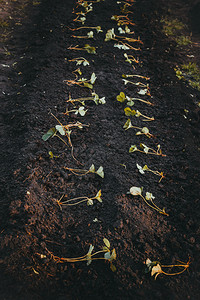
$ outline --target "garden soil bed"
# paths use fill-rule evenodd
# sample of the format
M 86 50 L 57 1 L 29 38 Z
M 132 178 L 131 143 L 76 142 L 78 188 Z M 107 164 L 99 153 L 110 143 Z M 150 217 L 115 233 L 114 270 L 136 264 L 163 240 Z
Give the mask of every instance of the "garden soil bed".
M 73 20 L 77 16 L 71 12 L 77 11 L 75 0 L 44 0 L 38 5 L 28 5 L 20 26 L 16 25 L 3 45 L 1 55 L 1 168 L 0 172 L 1 192 L 0 216 L 1 220 L 0 251 L 0 298 L 5 300 L 44 299 L 200 299 L 200 253 L 199 157 L 200 143 L 199 108 L 195 102 L 200 100 L 200 93 L 181 83 L 175 76 L 174 68 L 183 58 L 184 52 L 178 52 L 173 42 L 168 40 L 161 30 L 160 19 L 165 9 L 161 0 L 139 0 L 130 7 L 129 18 L 137 25 L 128 27 L 136 33 L 130 37 L 140 38 L 143 44 L 137 43 L 132 44 L 141 51 L 130 50 L 125 52 L 140 60 L 132 66 L 124 59 L 124 51 L 114 47 L 114 41 L 104 42 L 106 30 L 114 28 L 117 35 L 117 23 L 111 19 L 111 15 L 119 15 L 122 4 L 109 0 L 93 4 L 94 10 L 87 15 L 86 26 L 101 26 L 103 31 L 97 34 L 94 29 L 95 38 L 90 40 L 76 39 L 72 35 L 84 35 L 88 30 L 70 31 L 78 26 Z M 68 86 L 65 81 L 75 78 L 72 72 L 79 67 L 69 59 L 84 57 L 90 62 L 89 66 L 81 67 L 82 77 L 89 78 L 94 71 L 97 77 L 94 87 L 95 92 L 107 102 L 101 105 L 87 104 L 87 114 L 82 117 L 73 113 L 66 115 L 66 109 L 74 109 L 67 101 L 70 95 L 74 98 L 90 96 L 90 89 L 76 86 Z M 151 101 L 154 107 L 135 100 L 134 107 L 144 114 L 156 118 L 151 122 L 143 122 L 141 118 L 131 117 L 132 124 L 139 127 L 147 126 L 155 138 L 135 135 L 136 129 L 123 130 L 123 126 L 128 118 L 124 113 L 125 103 L 117 102 L 116 97 L 121 92 L 133 97 Z M 102 248 L 103 238 L 107 238 L 116 250 L 116 272 L 112 272 L 108 262 L 98 260 L 87 266 L 86 262 L 66 263 L 55 261 L 50 253 L 61 258 L 80 257 L 87 253 L 91 243 L 97 252 Z M 174 264 L 178 260 L 186 262 L 191 260 L 188 272 L 175 276 L 160 275 L 156 280 L 144 271 L 146 258 L 159 261 L 163 264 Z M 72 157 L 71 149 L 55 136 L 44 143 L 41 136 L 51 128 L 59 124 L 54 115 L 63 125 L 78 121 L 88 125 L 80 129 L 73 129 L 71 136 L 76 160 Z M 92 207 L 85 204 L 60 208 L 57 201 L 64 194 L 66 200 L 70 198 L 95 195 L 101 189 L 103 203 L 96 201 Z M 121 74 L 133 74 L 148 77 L 151 96 L 138 96 L 138 86 L 123 83 Z M 155 197 L 155 203 L 161 208 L 165 207 L 168 216 L 163 215 L 150 208 L 140 197 L 127 194 L 132 186 L 143 187 L 145 192 L 150 191 Z M 105 178 L 92 174 L 77 176 L 66 170 L 66 167 L 88 169 L 93 163 L 96 168 L 103 165 Z M 165 156 L 148 155 L 139 152 L 129 153 L 130 145 L 139 146 L 141 142 L 155 149 L 159 144 Z M 153 170 L 163 171 L 165 177 L 159 183 L 159 177 L 149 172 L 139 174 L 136 163 L 142 166 L 146 164 Z M 71 45 L 82 47 L 87 43 L 96 47 L 97 55 L 68 49 Z M 129 80 L 146 84 L 146 80 L 136 77 Z M 50 159 L 49 150 L 55 156 Z M 198 52 L 196 47 L 194 51 L 198 58 Z M 187 1 L 174 1 L 179 4 Z M 199 36 L 195 33 L 196 42 Z

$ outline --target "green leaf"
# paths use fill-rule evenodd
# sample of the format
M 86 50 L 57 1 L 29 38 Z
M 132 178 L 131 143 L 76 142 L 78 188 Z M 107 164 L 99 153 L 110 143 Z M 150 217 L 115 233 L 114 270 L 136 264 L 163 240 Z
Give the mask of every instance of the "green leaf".
M 79 107 L 78 112 L 81 116 L 84 116 L 86 114 L 87 110 L 86 111 L 84 106 L 80 106 L 82 107 Z
M 134 105 L 134 101 L 131 100 L 127 102 L 128 107 L 129 106 L 133 106 Z
M 95 198 L 100 202 L 102 203 L 101 194 L 101 190 L 99 190 L 98 193 L 97 193 Z
M 135 110 L 131 110 L 131 108 L 130 107 L 126 107 L 124 110 L 126 116 L 133 116 L 137 113 L 136 112 Z
M 107 252 L 104 254 L 104 258 L 107 260 L 110 260 L 111 257 L 110 252 L 111 251 Z
M 65 135 L 65 130 L 63 126 L 61 125 L 56 125 L 56 128 L 61 135 Z
M 134 152 L 138 150 L 136 145 L 132 145 L 129 149 L 129 153 L 130 153 Z
M 104 238 L 103 241 L 107 248 L 110 248 L 110 243 L 108 239 Z
M 112 272 L 116 272 L 117 268 L 116 270 L 115 264 L 114 266 L 111 262 L 110 266 L 110 270 L 111 268 Z
M 127 130 L 133 127 L 131 123 L 131 121 L 129 118 L 124 125 L 123 127 L 126 131 Z
M 91 84 L 94 84 L 97 78 L 94 72 L 93 72 L 90 79 Z
M 119 92 L 121 93 L 117 96 L 117 101 L 122 102 L 124 102 L 126 98 L 125 94 L 123 92 Z
M 46 141 L 51 137 L 54 135 L 55 135 L 56 131 L 56 129 L 54 128 L 50 128 L 52 129 L 49 129 L 47 133 L 45 133 L 42 137 L 43 140 Z
M 149 129 L 147 127 L 143 127 L 141 131 L 142 133 L 147 134 L 149 133 Z
M 93 200 L 92 199 L 88 199 L 87 204 L 88 206 L 92 206 L 93 204 Z
M 85 82 L 83 82 L 85 88 L 86 87 L 90 89 L 93 89 L 93 85 L 89 83 Z
M 49 151 L 49 155 L 51 159 L 54 157 L 53 153 L 51 152 L 53 151 Z
M 103 168 L 101 165 L 98 170 L 97 169 L 96 174 L 103 178 L 104 178 L 104 173 Z
M 95 168 L 94 164 L 92 164 L 89 170 L 91 173 L 95 173 Z
M 92 54 L 96 54 L 96 48 L 89 45 L 90 44 L 85 44 L 84 48 L 88 53 Z

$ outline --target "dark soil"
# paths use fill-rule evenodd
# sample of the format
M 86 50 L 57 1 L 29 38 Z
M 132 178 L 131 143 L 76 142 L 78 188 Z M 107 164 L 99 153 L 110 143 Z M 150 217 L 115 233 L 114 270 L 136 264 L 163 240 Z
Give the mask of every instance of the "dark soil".
M 74 39 L 69 29 L 78 26 L 73 20 L 77 15 L 71 13 L 76 6 L 75 1 L 54 0 L 43 0 L 40 5 L 28 5 L 21 26 L 15 26 L 9 38 L 4 42 L 1 53 L 1 154 L 1 167 L 0 171 L 1 193 L 0 293 L 2 300 L 45 299 L 200 299 L 200 265 L 199 254 L 200 248 L 199 161 L 200 139 L 199 108 L 195 103 L 200 97 L 200 93 L 185 85 L 175 77 L 174 67 L 182 61 L 187 50 L 182 49 L 178 51 L 173 41 L 168 40 L 161 30 L 160 19 L 170 6 L 173 11 L 174 5 L 188 7 L 184 11 L 176 13 L 186 18 L 191 32 L 196 21 L 190 19 L 195 13 L 194 6 L 199 4 L 194 1 L 170 1 L 166 4 L 161 0 L 137 0 L 130 9 L 129 18 L 137 25 L 128 27 L 135 31 L 135 38 L 141 37 L 143 44 L 131 44 L 142 51 L 129 50 L 129 54 L 139 59 L 139 64 L 134 64 L 135 70 L 123 57 L 124 51 L 113 47 L 114 41 L 104 42 L 105 34 L 108 29 L 114 28 L 117 35 L 117 26 L 110 16 L 120 14 L 120 5 L 113 0 L 93 4 L 94 10 L 87 15 L 86 26 L 102 26 L 103 33 L 95 34 L 95 40 Z M 134 106 L 145 115 L 154 116 L 155 122 L 144 122 L 139 118 L 132 117 L 132 123 L 139 127 L 148 126 L 155 139 L 135 135 L 136 129 L 123 130 L 123 125 L 128 118 L 124 115 L 125 104 L 117 101 L 116 96 L 123 91 L 129 96 L 138 97 L 139 87 L 132 85 L 123 85 L 122 74 L 132 74 L 149 76 L 150 91 L 152 96 L 140 96 L 156 104 L 152 107 L 138 101 Z M 101 97 L 106 97 L 106 105 L 88 104 L 85 117 L 73 114 L 65 115 L 66 108 L 73 109 L 66 101 L 70 93 L 73 98 L 90 96 L 90 89 L 67 85 L 63 80 L 74 79 L 72 72 L 78 67 L 68 60 L 82 56 L 89 60 L 91 66 L 81 67 L 84 77 L 89 78 L 94 71 L 96 75 L 95 92 Z M 108 264 L 101 260 L 95 261 L 88 267 L 85 262 L 75 263 L 60 263 L 53 260 L 50 252 L 59 257 L 78 257 L 87 253 L 91 242 L 97 251 L 102 247 L 104 237 L 108 239 L 117 252 L 116 272 L 111 271 Z M 191 260 L 189 271 L 177 276 L 160 275 L 156 281 L 144 272 L 145 259 L 158 260 L 163 264 L 171 264 L 179 260 L 187 262 L 190 256 Z M 55 137 L 43 142 L 42 135 L 58 123 L 52 114 L 63 124 L 78 121 L 90 125 L 81 130 L 74 129 L 71 136 L 76 160 L 72 159 L 71 150 Z M 165 207 L 169 216 L 161 215 L 144 203 L 141 198 L 126 194 L 132 186 L 144 187 L 144 191 L 152 192 L 159 207 Z M 60 208 L 56 201 L 66 194 L 65 200 L 76 197 L 95 195 L 101 188 L 103 202 L 88 206 L 84 204 Z M 64 167 L 89 168 L 93 162 L 96 168 L 103 166 L 105 174 L 104 180 L 95 174 L 80 177 L 70 173 Z M 142 143 L 156 149 L 158 143 L 166 157 L 142 154 L 138 152 L 129 153 L 129 146 Z M 142 166 L 146 164 L 152 169 L 164 172 L 165 178 L 159 183 L 159 177 L 150 173 L 140 174 L 136 167 L 136 162 Z M 82 51 L 73 51 L 68 49 L 71 45 L 83 47 L 86 42 L 98 48 L 96 56 Z M 72 33 L 76 35 L 85 35 L 89 30 L 83 29 Z M 131 81 L 147 83 L 144 79 L 131 78 Z M 49 158 L 49 150 L 58 158 Z M 195 34 L 196 42 L 199 37 L 198 29 Z M 199 48 L 192 48 L 196 54 Z

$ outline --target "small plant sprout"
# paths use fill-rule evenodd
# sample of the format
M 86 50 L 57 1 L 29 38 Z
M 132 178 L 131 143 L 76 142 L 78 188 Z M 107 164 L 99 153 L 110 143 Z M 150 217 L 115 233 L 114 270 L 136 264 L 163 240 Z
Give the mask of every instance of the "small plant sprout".
M 96 200 L 100 202 L 101 203 L 102 203 L 101 194 L 101 190 L 99 190 L 97 194 L 95 195 L 97 196 L 91 197 L 85 197 L 87 196 L 79 197 L 75 198 L 64 201 L 60 201 L 64 198 L 64 195 L 62 195 L 62 197 L 58 200 L 56 200 L 56 201 L 62 211 L 62 206 L 72 206 L 77 205 L 84 202 L 88 202 L 87 203 L 88 206 L 92 206 L 94 202 L 94 200 Z
M 129 25 L 133 25 L 134 27 L 135 23 L 131 22 L 127 15 L 114 15 L 111 17 L 111 21 L 112 20 L 116 21 L 118 26 Z
M 82 78 L 78 79 L 76 77 L 76 80 L 64 80 L 65 83 L 70 86 L 75 85 L 77 85 L 81 87 L 86 87 L 90 89 L 93 89 L 93 85 L 95 82 L 97 78 L 94 72 L 93 72 L 90 79 L 88 81 L 86 78 Z M 76 71 L 79 69 L 75 70 Z
M 142 194 L 143 190 L 143 188 L 137 187 L 136 188 L 135 186 L 130 188 L 130 192 L 127 193 L 130 194 L 134 196 L 140 196 L 148 206 L 155 210 L 161 214 L 168 216 L 170 216 L 165 212 L 165 208 L 161 209 L 152 201 L 156 198 L 151 194 L 153 193 L 146 192 L 145 198 Z
M 68 114 L 73 112 L 76 116 L 77 115 L 79 114 L 81 116 L 85 116 L 85 114 L 86 114 L 88 110 L 87 109 L 86 110 L 84 106 L 80 106 L 79 108 L 71 110 L 67 110 L 67 108 L 65 113 L 63 114 L 68 115 L 70 115 Z
M 69 99 L 65 102 L 75 105 L 76 102 L 80 103 L 83 106 L 85 106 L 85 102 L 88 101 L 94 101 L 96 105 L 101 104 L 105 104 L 106 102 L 105 97 L 101 97 L 101 98 L 94 92 L 93 91 L 91 97 L 84 97 L 82 98 L 72 99 L 70 95 L 69 94 Z
M 135 134 L 138 135 L 145 135 L 149 138 L 154 137 L 151 133 L 150 135 L 149 129 L 146 127 L 141 128 L 136 126 L 133 126 L 130 119 L 128 119 L 124 125 L 123 127 L 126 131 L 127 130 L 131 128 L 138 129 L 139 131 Z
M 142 143 L 141 142 L 140 147 L 143 150 L 138 149 L 136 145 L 131 145 L 131 147 L 129 149 L 129 153 L 132 153 L 137 151 L 142 153 L 154 155 L 161 156 L 165 156 L 163 157 L 167 156 L 161 152 L 163 151 L 160 149 L 160 145 L 157 146 L 157 150 L 155 150 L 149 147 Z
M 90 65 L 89 61 L 84 58 L 85 57 L 77 57 L 79 58 L 75 58 L 71 60 L 68 61 L 71 62 L 76 62 L 76 65 L 81 65 L 82 64 L 84 66 Z
M 118 41 L 124 43 L 121 40 L 121 39 L 130 43 L 137 42 L 141 44 L 143 44 L 143 42 L 139 39 L 141 38 L 135 39 L 131 38 L 122 36 L 117 36 L 114 32 L 114 28 L 110 29 L 109 29 L 106 34 L 105 41 L 106 42 L 111 40 Z
M 129 55 L 126 53 L 124 53 L 124 58 L 125 56 L 126 60 L 124 60 L 132 65 L 132 63 L 137 63 L 138 64 L 139 63 L 139 59 L 137 57 L 137 59 L 133 57 L 135 56 Z
M 151 97 L 149 86 L 147 85 L 148 86 L 144 89 L 141 89 L 137 92 L 138 94 L 144 96 L 142 95 L 147 95 Z
M 103 32 L 102 28 L 101 30 L 101 26 L 92 27 L 88 27 L 84 26 L 85 27 L 81 27 L 73 29 L 69 28 L 71 31 L 77 31 L 81 29 L 94 29 L 98 32 L 96 33 Z
M 92 3 L 87 3 L 89 2 L 84 1 L 84 4 L 80 6 L 83 6 L 85 8 L 85 12 L 75 12 L 75 10 L 73 10 L 73 13 L 77 15 L 77 17 L 72 21 L 76 22 L 78 21 L 79 23 L 79 18 L 80 16 L 84 16 L 88 13 L 94 10 L 93 9 Z
M 133 110 L 129 107 L 126 107 L 124 110 L 126 116 L 130 116 L 141 117 L 139 116 L 143 117 L 143 121 L 153 121 L 155 120 L 154 117 L 149 117 L 144 115 L 137 110 Z
M 81 129 L 85 126 L 90 126 L 82 123 L 78 121 L 74 123 L 70 123 L 66 125 L 63 125 L 51 112 L 51 114 L 56 120 L 59 124 L 52 128 L 47 131 L 42 137 L 43 141 L 47 141 L 48 139 L 56 136 L 58 138 L 67 146 L 69 145 L 70 146 L 72 150 L 71 151 L 72 157 L 76 160 L 73 154 L 73 147 L 71 139 L 71 135 L 72 131 L 73 128 L 77 128 Z M 66 142 L 61 136 L 67 136 L 68 140 L 68 144 Z M 59 133 L 60 135 L 56 134 Z
M 145 88 L 147 89 L 148 88 L 148 84 L 145 84 L 141 82 L 136 82 L 136 83 L 126 79 L 122 79 L 125 85 L 130 84 L 134 85 L 138 87 Z M 125 78 L 127 78 L 126 76 Z
M 104 178 L 104 173 L 103 168 L 101 165 L 97 170 L 96 172 L 95 167 L 93 163 L 90 168 L 88 169 L 90 170 L 80 169 L 76 169 L 65 167 L 63 168 L 69 171 L 75 175 L 79 176 L 83 176 L 89 174 L 89 173 L 93 173 L 96 174 L 102 178 Z
M 139 101 L 143 103 L 145 103 L 149 105 L 153 106 L 154 104 L 147 100 L 145 100 L 138 98 L 134 98 L 127 96 L 126 96 L 124 92 L 120 92 L 120 94 L 116 97 L 117 101 L 122 102 L 122 103 L 127 100 L 127 104 L 128 106 L 132 106 L 134 105 L 134 101 Z
M 138 169 L 141 174 L 145 174 L 145 170 L 146 171 L 150 172 L 158 176 L 160 176 L 160 178 L 159 182 L 161 182 L 161 180 L 165 177 L 163 173 L 164 172 L 160 172 L 152 170 L 146 165 L 142 166 L 144 167 L 140 166 L 137 162 L 136 165 Z
M 132 13 L 130 14 L 134 13 L 128 10 L 128 6 L 132 6 L 133 5 L 126 2 L 123 3 L 125 3 L 123 7 L 120 8 L 121 13 L 127 14 Z
M 147 77 L 140 75 L 135 75 L 137 74 L 134 75 L 122 74 L 122 77 L 125 78 L 135 77 L 140 78 L 147 80 L 151 80 L 149 79 L 151 78 Z
M 71 46 L 67 48 L 70 50 L 76 50 L 81 51 L 79 50 L 87 51 L 87 53 L 92 54 L 96 54 L 96 48 L 92 46 L 88 45 L 90 44 L 84 44 L 86 45 L 82 48 L 78 48 L 80 47 L 78 45 L 74 46 Z
M 185 263 L 180 261 L 176 261 L 178 262 L 177 264 L 167 265 L 163 265 L 158 261 L 152 261 L 148 258 L 146 261 L 146 268 L 145 272 L 148 273 L 150 272 L 152 277 L 154 276 L 155 281 L 156 279 L 159 276 L 157 275 L 163 274 L 168 276 L 172 276 L 179 275 L 188 270 L 190 263 L 190 257 L 187 263 Z M 169 273 L 162 270 L 162 268 L 178 269 L 178 271 L 173 273 Z
M 132 33 L 131 31 L 127 25 L 126 25 L 124 29 L 121 28 L 123 27 L 118 27 L 118 30 L 120 34 L 134 34 L 134 30 Z
M 114 266 L 113 261 L 116 260 L 116 252 L 115 248 L 111 249 L 110 248 L 110 242 L 105 238 L 103 239 L 104 245 L 101 250 L 98 251 L 93 253 L 94 247 L 92 244 L 90 244 L 88 252 L 84 255 L 80 257 L 72 258 L 63 258 L 56 256 L 51 252 L 47 249 L 48 252 L 53 260 L 58 263 L 71 263 L 87 261 L 87 265 L 89 265 L 95 260 L 102 260 L 107 261 L 110 263 L 110 267 L 113 272 L 117 271 L 116 270 L 116 267 Z M 100 254 L 104 254 L 103 257 L 99 256 Z
M 46 141 L 50 138 L 55 137 L 59 138 L 67 147 L 68 145 L 57 133 L 57 132 L 60 133 L 62 131 L 61 136 L 62 135 L 65 135 L 65 130 L 63 130 L 65 129 L 61 130 L 62 129 L 60 128 L 57 129 L 53 127 L 54 128 L 50 128 L 42 137 L 42 140 L 45 141 Z M 59 129 L 60 129 L 60 131 L 58 130 Z
M 72 35 L 73 38 L 80 38 L 78 39 L 82 38 L 87 39 L 94 38 L 94 32 L 93 31 L 89 31 L 86 36 L 80 36 Z

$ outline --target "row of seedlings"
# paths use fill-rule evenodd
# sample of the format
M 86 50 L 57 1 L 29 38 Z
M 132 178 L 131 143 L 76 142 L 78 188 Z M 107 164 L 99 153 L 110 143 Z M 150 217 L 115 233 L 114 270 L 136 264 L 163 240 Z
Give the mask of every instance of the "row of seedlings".
M 94 71 L 88 79 L 83 77 L 81 69 L 86 67 L 91 64 L 88 60 L 81 56 L 69 60 L 70 63 L 75 63 L 77 67 L 72 73 L 75 79 L 64 80 L 64 83 L 71 87 L 76 86 L 88 89 L 90 93 L 87 97 L 72 98 L 70 93 L 69 98 L 66 102 L 68 106 L 64 114 L 68 116 L 72 113 L 81 117 L 85 116 L 88 110 L 86 107 L 87 103 L 93 102 L 97 105 L 104 104 L 106 103 L 105 97 L 100 97 L 94 90 L 94 86 L 97 78 Z M 48 252 L 52 259 L 57 262 L 68 262 L 72 263 L 86 261 L 88 266 L 94 260 L 103 260 L 109 262 L 112 272 L 116 271 L 116 268 L 113 262 L 116 258 L 116 252 L 115 248 L 112 248 L 108 239 L 104 238 L 102 249 L 94 252 L 94 246 L 90 243 L 88 252 L 84 256 L 73 258 L 61 258 L 57 256 L 52 252 L 47 249 Z M 89 27 L 85 25 L 87 18 L 87 14 L 93 12 L 93 4 L 100 2 L 105 0 L 87 1 L 77 0 L 75 9 L 72 11 L 75 16 L 73 22 L 82 26 L 69 29 L 72 31 L 78 31 L 81 29 L 92 29 L 84 36 L 72 34 L 72 37 L 78 39 L 92 39 L 94 35 L 93 29 L 98 33 L 103 32 L 100 26 L 93 27 Z M 71 154 L 74 160 L 79 163 L 77 159 L 74 155 L 74 149 L 71 138 L 71 135 L 73 128 L 81 129 L 86 126 L 90 126 L 78 121 L 66 124 L 62 124 L 56 116 L 52 114 L 58 123 L 54 128 L 49 129 L 47 133 L 43 135 L 42 139 L 46 141 L 50 138 L 55 137 L 59 138 L 65 145 L 71 147 Z M 56 201 L 61 210 L 66 206 L 73 206 L 85 203 L 89 206 L 93 205 L 94 201 L 102 202 L 102 194 L 100 189 L 95 196 L 85 196 L 64 200 L 65 195 L 63 195 Z M 92 173 L 104 178 L 103 165 L 96 169 L 95 165 L 93 163 L 89 169 L 79 169 L 68 167 L 64 167 L 65 170 L 77 176 L 83 176 Z M 96 54 L 96 48 L 87 44 L 82 48 L 76 46 L 67 48 L 72 51 L 85 51 L 90 54 Z M 50 150 L 49 154 L 52 159 L 54 156 Z M 62 137 L 67 136 L 67 143 Z
M 125 123 L 123 127 L 125 130 L 134 129 L 136 130 L 136 136 L 145 136 L 149 139 L 155 139 L 154 135 L 150 131 L 148 127 L 139 127 L 138 125 L 132 124 L 131 117 L 140 118 L 144 122 L 149 122 L 154 121 L 154 117 L 145 115 L 136 109 L 132 109 L 132 107 L 135 103 L 140 102 L 151 106 L 155 105 L 148 100 L 151 96 L 149 82 L 150 78 L 146 76 L 131 74 L 122 74 L 122 80 L 126 86 L 130 85 L 138 88 L 137 92 L 139 96 L 146 96 L 147 100 L 139 98 L 134 98 L 127 95 L 123 92 L 118 93 L 116 100 L 122 103 L 126 103 L 124 110 L 125 115 L 130 118 Z M 127 36 L 132 33 L 128 26 L 134 25 L 128 16 L 133 12 L 128 9 L 134 4 L 128 3 L 133 1 L 118 1 L 119 4 L 125 3 L 120 9 L 120 15 L 115 15 L 110 18 L 117 22 L 119 34 L 126 34 L 126 36 L 116 36 L 114 32 L 114 28 L 108 30 L 105 41 L 112 40 L 117 41 L 117 43 L 113 46 L 126 51 L 131 50 L 136 52 L 141 49 L 133 47 L 130 43 L 142 43 L 141 39 L 132 39 Z M 150 272 L 152 276 L 156 279 L 159 274 L 171 275 L 172 276 L 180 274 L 187 270 L 190 263 L 190 258 L 187 263 L 181 262 L 177 264 L 168 265 L 164 265 L 157 261 L 151 261 L 148 257 L 146 260 L 146 273 Z M 168 216 L 164 208 L 162 209 L 158 207 L 154 201 L 155 198 L 152 193 L 148 192 L 143 196 L 143 188 L 139 187 L 133 186 L 128 193 L 134 196 L 138 196 L 152 209 L 163 215 Z M 156 148 L 152 148 L 143 143 L 139 143 L 139 145 L 131 145 L 129 149 L 129 153 L 139 152 L 148 155 L 153 155 L 165 157 L 166 156 L 162 151 L 160 145 L 156 145 Z M 159 177 L 159 183 L 164 177 L 163 172 L 150 169 L 147 165 L 141 166 L 136 162 L 136 166 L 140 174 L 144 174 L 146 172 L 150 172 Z M 131 64 L 140 62 L 132 55 L 124 53 L 125 61 Z M 163 271 L 163 268 L 178 268 L 178 272 L 170 273 Z M 126 27 L 121 27 L 122 24 Z

